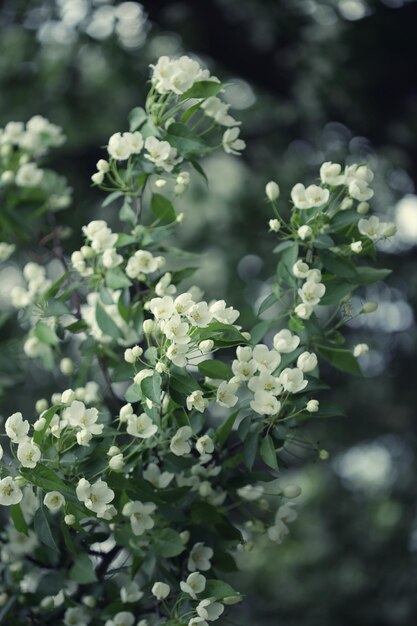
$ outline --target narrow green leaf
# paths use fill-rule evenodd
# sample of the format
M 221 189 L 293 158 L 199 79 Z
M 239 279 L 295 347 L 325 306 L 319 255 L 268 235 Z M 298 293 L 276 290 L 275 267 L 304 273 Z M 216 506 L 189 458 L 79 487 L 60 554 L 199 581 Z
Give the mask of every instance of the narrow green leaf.
M 225 444 L 231 433 L 237 417 L 240 411 L 234 411 L 227 419 L 216 431 L 215 435 L 215 439 L 221 447 Z
M 47 410 L 41 415 L 45 420 L 45 425 L 41 431 L 34 431 L 33 440 L 37 445 L 41 444 L 47 430 L 53 417 L 56 413 L 60 406 L 61 405 L 54 405 Z
M 251 470 L 254 464 L 256 458 L 258 447 L 258 443 L 259 435 L 258 431 L 254 431 L 249 434 L 245 440 L 243 450 L 245 463 L 249 470 Z
M 119 191 L 115 191 L 110 194 L 107 197 L 102 203 L 102 207 L 106 207 L 112 203 L 116 200 L 124 195 L 123 192 Z
M 15 529 L 19 532 L 28 535 L 28 527 L 24 517 L 21 509 L 20 504 L 15 504 L 10 507 L 10 516 L 14 525 Z
M 212 81 L 196 81 L 191 88 L 181 95 L 180 100 L 185 100 L 193 98 L 200 99 L 205 99 L 212 96 L 216 96 L 224 88 L 222 84 Z
M 227 583 L 223 581 L 214 579 L 210 579 L 206 581 L 205 594 L 218 600 L 231 597 L 236 597 L 241 594 L 235 590 Z
M 267 310 L 277 302 L 277 298 L 275 294 L 276 293 L 272 293 L 267 296 L 263 302 L 262 302 L 257 314 L 259 316 L 264 312 Z

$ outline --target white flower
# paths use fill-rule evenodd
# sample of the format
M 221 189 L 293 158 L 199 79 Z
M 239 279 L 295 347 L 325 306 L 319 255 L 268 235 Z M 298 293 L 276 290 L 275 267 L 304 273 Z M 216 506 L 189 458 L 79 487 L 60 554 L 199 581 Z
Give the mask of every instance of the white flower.
M 60 492 L 56 491 L 51 491 L 46 494 L 43 501 L 44 505 L 53 513 L 58 511 L 64 506 L 65 502 L 65 498 Z
M 229 408 L 235 406 L 238 400 L 238 396 L 235 394 L 239 386 L 235 383 L 228 382 L 226 381 L 222 381 L 217 389 L 217 393 L 216 400 L 219 405 Z
M 124 516 L 129 517 L 133 533 L 136 537 L 144 534 L 146 530 L 151 530 L 154 526 L 154 521 L 151 515 L 156 509 L 156 505 L 153 503 L 143 503 L 139 501 L 131 501 L 123 506 L 122 513 Z
M 359 180 L 352 181 L 349 185 L 348 190 L 351 197 L 359 201 L 366 201 L 372 198 L 374 194 L 373 190 L 369 188 L 367 182 L 363 180 L 357 179 Z
M 0 480 L 0 505 L 7 506 L 18 504 L 22 500 L 23 494 L 20 488 L 16 482 L 12 477 L 8 476 Z
M 275 377 L 267 371 L 263 371 L 257 376 L 253 376 L 248 382 L 248 388 L 254 393 L 262 391 L 266 392 L 273 395 L 277 395 L 281 393 L 282 389 L 282 386 L 279 381 L 279 378 Z
M 125 160 L 129 158 L 131 154 L 131 143 L 129 139 L 126 135 L 126 132 L 122 134 L 119 132 L 112 135 L 109 139 L 107 147 L 108 152 L 111 158 L 120 161 Z
M 98 159 L 100 160 L 96 163 L 96 167 L 98 171 L 104 173 L 104 174 L 108 172 L 110 168 L 108 161 L 107 161 L 103 159 Z
M 153 298 L 149 303 L 149 308 L 152 313 L 157 320 L 166 320 L 170 318 L 176 311 L 172 297 L 168 296 Z
M 144 157 L 154 163 L 156 167 L 160 167 L 168 172 L 172 171 L 175 164 L 181 161 L 181 158 L 177 158 L 177 150 L 171 146 L 171 144 L 167 141 L 162 141 L 153 136 L 151 136 L 146 139 L 145 144 L 146 153 Z
M 143 472 L 143 478 L 149 482 L 155 487 L 159 489 L 166 488 L 171 482 L 174 477 L 174 474 L 167 472 L 162 472 L 156 463 L 150 463 L 147 467 Z
M 297 368 L 285 368 L 280 375 L 279 379 L 281 383 L 285 390 L 291 393 L 296 393 L 304 389 L 307 385 L 308 381 L 303 378 L 303 373 L 301 369 Z
M 19 443 L 17 451 L 17 457 L 23 467 L 31 468 L 35 468 L 37 464 L 41 457 L 41 453 L 40 449 L 36 444 L 29 440 Z
M 270 350 L 265 344 L 259 344 L 254 347 L 252 354 L 254 360 L 260 372 L 265 371 L 271 372 L 275 370 L 279 365 L 281 361 L 281 355 L 275 350 Z
M 9 244 L 5 242 L 1 242 L 0 245 L 0 262 L 4 262 L 4 261 L 8 260 L 15 250 L 16 246 L 13 244 Z
M 192 429 L 188 426 L 184 426 L 179 428 L 171 440 L 170 447 L 171 452 L 177 456 L 183 456 L 191 451 L 191 445 L 189 440 L 192 436 Z
M 90 484 L 86 479 L 81 478 L 78 483 L 76 490 L 76 494 L 78 499 L 83 502 L 86 508 L 96 513 L 98 517 L 103 517 L 107 512 L 109 508 L 108 505 L 114 498 L 114 491 L 108 487 L 107 483 L 101 479 L 97 480 L 94 484 Z
M 27 420 L 23 420 L 23 415 L 19 412 L 17 412 L 8 417 L 5 423 L 5 431 L 7 435 L 13 443 L 21 443 L 28 439 L 29 423 Z
M 298 516 L 297 512 L 294 508 L 294 503 L 287 502 L 279 507 L 276 516 L 275 521 L 280 520 L 287 524 L 292 522 L 296 520 Z
M 16 185 L 23 187 L 35 187 L 39 185 L 43 177 L 43 171 L 37 167 L 35 163 L 27 163 L 22 165 L 21 165 L 19 169 L 16 174 L 15 181 Z
M 104 626 L 133 626 L 135 621 L 135 617 L 133 613 L 124 611 L 118 613 L 111 619 L 106 621 Z
M 277 232 L 280 230 L 281 226 L 280 221 L 277 219 L 270 219 L 269 222 L 268 221 L 270 231 Z
M 317 283 L 312 281 L 306 281 L 303 285 L 301 289 L 298 289 L 298 293 L 304 304 L 307 304 L 313 306 L 319 303 L 320 299 L 324 296 L 326 289 L 325 285 L 321 283 Z
M 91 620 L 91 619 L 87 613 L 84 608 L 78 607 L 71 607 L 66 610 L 64 616 L 64 624 L 67 626 L 87 626 Z
M 120 598 L 123 603 L 135 603 L 139 601 L 144 595 L 139 586 L 136 582 L 132 581 L 128 585 L 121 588 L 120 593 Z
M 301 304 L 297 305 L 294 310 L 295 314 L 301 319 L 302 319 L 306 320 L 310 318 L 313 312 L 313 306 L 309 304 L 301 303 Z
M 306 403 L 306 410 L 311 413 L 317 412 L 319 409 L 319 401 L 314 399 L 310 400 Z
M 337 186 L 345 184 L 345 177 L 342 173 L 342 168 L 340 164 L 330 162 L 326 162 L 321 165 L 320 170 L 320 176 L 322 183 L 332 186 Z
M 171 295 L 176 293 L 177 289 L 175 285 L 171 284 L 172 275 L 169 271 L 163 275 L 155 286 L 155 291 L 156 295 L 162 297 L 166 295 Z
M 380 222 L 379 217 L 373 216 L 368 219 L 363 219 L 359 220 L 358 225 L 359 232 L 373 241 L 375 241 L 381 238 L 386 237 L 392 236 L 396 231 L 395 224 L 388 222 L 386 223 Z
M 206 586 L 206 578 L 201 574 L 197 572 L 192 572 L 187 578 L 185 582 L 183 581 L 180 582 L 180 587 L 183 592 L 189 594 L 195 601 L 197 598 L 197 594 L 203 592 Z
M 278 184 L 274 181 L 270 181 L 266 184 L 265 188 L 265 192 L 268 199 L 272 202 L 273 202 L 278 199 L 280 192 L 280 190 Z
M 237 489 L 237 494 L 243 499 L 249 501 L 255 501 L 261 498 L 264 492 L 263 486 L 259 485 L 253 485 L 249 484 Z
M 192 294 L 188 292 L 179 295 L 175 300 L 174 304 L 176 312 L 180 314 L 185 314 L 195 303 L 193 299 Z
M 273 344 L 276 351 L 280 353 L 289 353 L 295 350 L 298 346 L 300 342 L 300 337 L 294 335 L 289 329 L 283 329 L 274 336 L 273 340 Z
M 158 429 L 157 425 L 153 423 L 150 417 L 144 413 L 138 416 L 134 414 L 128 416 L 127 425 L 126 429 L 129 434 L 135 437 L 143 439 L 147 439 L 151 437 L 156 433 Z
M 204 599 L 197 605 L 196 610 L 200 617 L 206 620 L 213 621 L 217 620 L 224 611 L 224 606 L 220 603 L 210 598 L 211 599 Z
M 245 149 L 246 145 L 245 141 L 239 138 L 240 133 L 240 129 L 237 127 L 226 129 L 222 141 L 224 151 L 229 154 L 239 155 L 241 151 Z
M 133 256 L 129 258 L 126 267 L 126 273 L 130 278 L 134 279 L 138 277 L 142 274 L 149 274 L 157 271 L 159 264 L 158 260 L 153 256 L 151 252 L 144 250 L 137 250 Z
M 85 431 L 91 435 L 98 435 L 102 433 L 104 426 L 105 425 L 96 423 L 99 415 L 97 408 L 86 408 L 84 403 L 78 400 L 74 400 L 68 408 L 66 408 L 63 414 L 63 418 L 68 421 L 69 425 L 82 431 Z
M 356 358 L 365 354 L 369 351 L 369 347 L 368 345 L 364 343 L 361 343 L 354 346 L 353 350 L 353 354 Z
M 166 337 L 172 341 L 178 344 L 185 344 L 189 343 L 191 339 L 188 334 L 189 330 L 189 324 L 182 321 L 180 315 L 174 314 L 168 321 L 164 322 L 161 328 Z
M 297 367 L 306 373 L 314 370 L 317 365 L 318 361 L 316 354 L 306 351 L 299 355 L 297 362 Z
M 289 530 L 285 523 L 281 520 L 277 520 L 272 527 L 268 528 L 267 532 L 268 538 L 272 541 L 276 543 L 281 544 L 284 538 L 289 534 Z
M 264 391 L 257 391 L 254 395 L 254 400 L 250 402 L 251 408 L 257 413 L 261 415 L 273 415 L 278 413 L 281 407 L 281 403 L 277 400 L 275 396 L 271 394 Z
M 307 274 L 308 274 L 309 268 L 308 264 L 307 264 L 300 259 L 293 265 L 292 270 L 293 273 L 296 278 L 306 278 Z
M 185 367 L 187 364 L 187 359 L 186 355 L 188 351 L 188 347 L 186 344 L 182 344 L 172 343 L 169 347 L 166 353 L 166 357 L 179 367 Z
M 207 303 L 203 301 L 193 305 L 189 308 L 187 310 L 185 314 L 192 325 L 198 327 L 202 328 L 207 327 L 212 320 L 213 316 L 209 308 Z
M 311 227 L 307 225 L 303 225 L 298 228 L 297 233 L 299 237 L 303 241 L 311 236 L 313 231 Z
M 236 310 L 231 307 L 226 307 L 226 304 L 224 300 L 219 300 L 210 305 L 210 312 L 214 319 L 222 323 L 227 324 L 233 324 L 240 315 L 239 311 Z
M 200 437 L 199 437 L 196 443 L 196 448 L 200 455 L 208 454 L 212 454 L 214 450 L 214 443 L 210 436 L 208 435 L 204 435 Z
M 158 600 L 162 600 L 168 597 L 169 594 L 171 590 L 169 585 L 163 582 L 158 581 L 157 580 L 152 587 L 152 593 L 156 598 Z
M 234 380 L 239 381 L 245 381 L 250 379 L 254 375 L 258 368 L 257 364 L 253 359 L 249 361 L 234 360 L 232 363 L 232 370 L 234 374 Z
M 294 206 L 299 209 L 307 209 L 321 206 L 327 202 L 329 198 L 329 189 L 324 189 L 316 185 L 311 185 L 306 188 L 302 183 L 297 183 L 292 189 L 291 196 Z
M 211 567 L 211 560 L 213 556 L 213 550 L 209 547 L 205 546 L 203 542 L 199 542 L 194 545 L 190 553 L 188 560 L 187 566 L 189 571 L 193 572 L 197 570 L 202 571 L 208 571 Z
M 102 258 L 102 262 L 104 267 L 108 269 L 114 268 L 120 265 L 123 261 L 123 257 L 117 253 L 116 248 L 109 248 L 104 251 Z
M 208 401 L 204 397 L 202 390 L 194 390 L 186 399 L 186 404 L 188 411 L 195 409 L 200 412 L 203 413 L 205 409 L 206 409 L 208 405 Z
M 359 254 L 361 251 L 362 253 L 363 245 L 361 241 L 355 241 L 350 244 L 350 248 L 355 254 Z
M 232 116 L 228 114 L 229 105 L 225 103 L 216 96 L 213 96 L 208 98 L 202 102 L 201 107 L 207 117 L 214 119 L 216 123 L 225 126 L 235 126 L 239 124 Z

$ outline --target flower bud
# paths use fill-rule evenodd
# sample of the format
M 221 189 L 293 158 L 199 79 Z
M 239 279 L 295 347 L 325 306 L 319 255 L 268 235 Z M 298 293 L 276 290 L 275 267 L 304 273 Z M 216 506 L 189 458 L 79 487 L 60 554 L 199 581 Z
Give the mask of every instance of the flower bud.
M 2 173 L 0 179 L 3 184 L 10 184 L 14 179 L 14 174 L 11 170 L 7 170 Z
M 360 202 L 357 207 L 357 213 L 364 215 L 368 213 L 370 206 L 368 202 Z
M 62 394 L 61 398 L 61 402 L 64 404 L 70 404 L 75 400 L 76 396 L 75 392 L 71 389 L 66 389 Z
M 104 159 L 100 159 L 96 164 L 97 170 L 100 172 L 107 173 L 109 170 L 109 163 L 105 160 Z
M 152 588 L 152 594 L 158 599 L 156 600 L 161 600 L 166 599 L 170 592 L 170 588 L 168 584 L 161 582 L 157 581 L 159 582 L 155 582 Z
M 40 604 L 40 607 L 45 610 L 50 610 L 54 608 L 54 600 L 52 596 L 46 596 L 41 600 Z
M 369 350 L 369 346 L 364 343 L 363 343 L 355 345 L 353 350 L 353 354 L 355 357 L 359 357 L 365 355 Z
M 329 456 L 330 456 L 328 451 L 324 449 L 321 449 L 319 453 L 319 458 L 324 461 L 327 460 L 328 460 Z
M 270 231 L 277 232 L 279 231 L 281 226 L 279 220 L 277 219 L 270 219 L 268 223 L 269 223 L 269 225 Z
M 119 471 L 124 467 L 125 463 L 122 453 L 112 456 L 109 462 L 109 468 L 114 471 Z
M 65 515 L 64 520 L 65 524 L 66 524 L 69 526 L 71 526 L 75 524 L 76 523 L 76 519 L 74 515 L 72 514 L 67 514 L 69 515 Z
M 361 312 L 365 314 L 369 314 L 375 312 L 378 308 L 378 303 L 373 301 L 368 301 L 370 302 L 366 302 L 362 307 Z
M 162 362 L 157 362 L 155 366 L 155 370 L 160 374 L 166 373 L 167 371 L 167 366 Z
M 291 499 L 296 498 L 300 495 L 302 491 L 300 485 L 290 484 L 286 486 L 285 486 L 283 490 L 283 496 L 286 498 Z
M 200 342 L 198 346 L 199 350 L 204 354 L 210 353 L 214 345 L 214 341 L 209 339 Z
M 182 542 L 184 545 L 187 544 L 190 538 L 190 532 L 187 530 L 180 532 L 180 537 Z
M 300 239 L 304 241 L 306 239 L 312 235 L 312 231 L 311 227 L 307 225 L 303 225 L 298 228 L 297 233 Z
M 353 200 L 350 198 L 344 198 L 340 206 L 340 210 L 345 211 L 343 210 L 347 210 L 351 208 L 353 204 Z
M 133 414 L 133 410 L 132 405 L 129 403 L 122 407 L 119 414 L 119 418 L 122 423 L 127 421 L 128 417 L 128 416 Z
M 355 241 L 350 244 L 350 247 L 351 251 L 357 254 L 361 252 L 362 252 L 363 246 L 362 242 L 360 241 Z
M 273 181 L 271 181 L 266 184 L 265 191 L 267 198 L 272 202 L 276 201 L 280 195 L 280 191 L 279 187 L 277 183 Z
M 130 348 L 129 348 L 125 350 L 124 355 L 124 359 L 127 363 L 132 364 L 134 364 L 136 361 L 137 360 L 135 356 L 134 355 L 133 350 Z
M 104 173 L 99 171 L 99 172 L 94 173 L 91 177 L 91 181 L 95 184 L 99 185 L 103 182 L 104 178 Z
M 95 608 L 96 604 L 96 599 L 91 595 L 84 595 L 81 600 L 83 604 L 89 608 Z
M 63 374 L 68 376 L 72 374 L 74 370 L 74 366 L 72 360 L 67 357 L 60 360 L 60 369 L 62 373 Z
M 160 178 L 155 181 L 155 186 L 159 188 L 160 188 L 164 187 L 167 183 L 168 182 L 164 179 Z
M 47 400 L 43 398 L 38 400 L 35 405 L 35 409 L 38 414 L 40 414 L 48 408 L 48 404 Z
M 90 246 L 85 245 L 80 248 L 80 251 L 84 259 L 90 259 L 95 256 L 95 252 L 94 251 Z
M 34 422 L 33 426 L 34 430 L 38 432 L 43 430 L 44 426 L 45 426 L 46 422 L 45 418 L 41 417 L 39 419 Z
M 146 335 L 151 335 L 154 330 L 155 325 L 153 320 L 148 319 L 143 322 L 143 330 Z
M 306 410 L 311 413 L 317 412 L 319 409 L 319 404 L 318 400 L 313 399 L 309 401 L 308 401 L 306 405 Z
M 120 450 L 119 447 L 115 446 L 111 446 L 108 451 L 106 455 L 112 457 L 117 455 L 120 454 Z
M 27 483 L 26 479 L 22 476 L 20 475 L 18 475 L 15 479 L 16 484 L 21 488 L 23 488 Z

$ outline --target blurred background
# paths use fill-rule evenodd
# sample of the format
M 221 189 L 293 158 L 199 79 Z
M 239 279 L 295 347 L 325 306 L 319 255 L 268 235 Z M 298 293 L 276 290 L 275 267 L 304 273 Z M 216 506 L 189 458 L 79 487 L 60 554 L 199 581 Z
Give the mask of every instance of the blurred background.
M 284 197 L 296 181 L 314 182 L 321 161 L 357 162 L 366 160 L 376 172 L 374 209 L 398 225 L 398 234 L 381 248 L 381 266 L 394 269 L 388 283 L 375 285 L 362 295 L 380 304 L 377 312 L 348 326 L 348 346 L 367 341 L 372 349 L 361 361 L 366 377 L 359 379 L 329 371 L 324 373 L 337 403 L 343 407 L 346 417 L 313 423 L 304 441 L 293 447 L 289 473 L 284 480 L 301 484 L 300 517 L 291 527 L 291 537 L 272 550 L 261 545 L 240 557 L 244 572 L 237 583 L 250 599 L 224 622 L 246 626 L 412 626 L 417 623 L 417 521 L 415 388 L 417 383 L 415 307 L 417 296 L 417 84 L 415 66 L 417 55 L 417 2 L 402 0 L 145 0 L 140 3 L 99 0 L 3 0 L 0 6 L 0 128 L 10 120 L 26 120 L 38 112 L 63 127 L 69 141 L 55 154 L 50 166 L 68 177 L 75 194 L 72 207 L 60 214 L 60 221 L 72 229 L 68 250 L 79 244 L 79 227 L 99 215 L 112 222 L 112 207 L 100 209 L 101 193 L 90 187 L 90 177 L 111 133 L 125 129 L 128 110 L 143 103 L 149 65 L 161 55 L 194 54 L 216 74 L 231 83 L 226 95 L 241 125 L 248 147 L 241 159 L 218 155 L 204 164 L 211 183 L 208 190 L 198 183 L 178 202 L 187 217 L 178 234 L 185 249 L 199 252 L 201 269 L 194 279 L 213 297 L 224 297 L 242 312 L 242 319 L 249 324 L 254 320 L 254 308 L 268 293 L 268 279 L 274 271 L 274 238 L 267 233 L 268 207 L 263 198 L 263 187 L 270 178 L 278 181 Z M 60 379 L 41 380 L 31 364 L 27 371 L 19 347 L 19 331 L 10 320 L 1 327 L 0 382 L 3 415 L 12 407 L 17 394 L 25 389 L 28 405 L 57 388 Z M 316 461 L 316 447 L 330 451 L 328 462 Z M 1 307 L 7 308 L 7 288 L 2 288 Z M 20 386 L 9 385 L 17 370 L 20 374 Z

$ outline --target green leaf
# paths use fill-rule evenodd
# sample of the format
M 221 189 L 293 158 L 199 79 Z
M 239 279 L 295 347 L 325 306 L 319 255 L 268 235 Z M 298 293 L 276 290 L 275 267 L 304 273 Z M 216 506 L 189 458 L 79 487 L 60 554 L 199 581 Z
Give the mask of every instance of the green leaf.
M 361 266 L 356 268 L 356 272 L 357 276 L 355 278 L 356 282 L 361 285 L 366 285 L 374 283 L 381 280 L 385 280 L 393 271 L 390 269 L 379 269 L 371 267 L 365 267 Z
M 46 491 L 60 491 L 63 495 L 72 497 L 75 495 L 67 483 L 63 480 L 51 469 L 38 463 L 34 469 L 30 470 L 26 468 L 21 468 L 22 475 L 28 479 L 28 481 Z
M 56 300 L 49 300 L 46 305 L 46 307 L 43 311 L 43 317 L 59 317 L 65 315 L 71 314 L 70 308 L 63 302 Z
M 258 444 L 259 434 L 257 430 L 250 433 L 245 440 L 244 445 L 243 451 L 245 463 L 249 470 L 251 470 L 254 464 L 256 457 L 258 448 Z
M 357 274 L 356 269 L 353 263 L 349 259 L 337 255 L 328 251 L 322 250 L 320 253 L 320 258 L 325 268 L 332 274 L 340 278 L 355 279 L 357 278 Z
M 96 305 L 96 320 L 98 325 L 100 329 L 104 334 L 109 336 L 116 340 L 121 338 L 122 334 L 119 328 L 101 305 L 98 302 Z
M 170 223 L 176 221 L 176 215 L 175 210 L 172 204 L 169 199 L 164 196 L 160 194 L 152 194 L 151 205 L 151 209 L 156 218 L 164 222 Z
M 140 401 L 142 398 L 142 393 L 141 388 L 138 384 L 133 383 L 127 390 L 125 393 L 125 398 L 127 402 L 134 403 Z
M 117 199 L 123 196 L 124 195 L 123 192 L 119 191 L 115 191 L 110 194 L 107 197 L 103 202 L 101 207 L 105 207 L 109 205 L 115 201 Z
M 109 269 L 106 273 L 105 278 L 106 285 L 111 289 L 120 289 L 130 287 L 132 283 L 130 279 L 126 275 L 120 268 L 116 267 L 116 268 Z
M 267 296 L 267 297 L 262 303 L 258 311 L 257 315 L 259 316 L 264 312 L 267 310 L 277 302 L 277 296 L 274 294 L 276 293 L 272 293 Z
M 83 584 L 88 584 L 97 581 L 97 577 L 94 569 L 92 561 L 88 554 L 83 553 L 75 556 L 74 563 L 69 572 L 70 579 L 78 583 Z
M 356 289 L 357 285 L 352 284 L 348 283 L 340 283 L 336 282 L 334 283 L 326 283 L 326 290 L 325 294 L 320 301 L 320 305 L 332 305 L 339 304 L 340 301 L 349 294 Z
M 175 371 L 174 367 L 171 371 L 170 382 L 170 387 L 179 393 L 190 395 L 193 391 L 201 389 L 194 377 L 185 370 L 177 369 Z
M 326 235 L 319 235 L 314 241 L 314 247 L 318 249 L 326 249 L 335 246 L 335 242 L 334 241 L 330 236 Z
M 15 529 L 19 532 L 28 535 L 28 527 L 24 517 L 21 509 L 20 504 L 15 504 L 10 507 L 10 516 L 14 525 Z
M 130 132 L 133 132 L 140 128 L 145 122 L 147 119 L 147 115 L 145 111 L 142 107 L 136 107 L 131 110 L 128 116 L 129 124 L 129 128 Z
M 136 224 L 136 214 L 131 205 L 130 200 L 126 198 L 119 212 L 119 218 L 120 220 L 129 224 L 133 226 Z
M 273 253 L 277 253 L 276 254 L 284 252 L 287 249 L 292 247 L 293 245 L 293 241 L 291 240 L 285 240 L 280 243 L 273 249 Z
M 47 428 L 48 428 L 53 417 L 56 413 L 60 406 L 61 405 L 54 405 L 47 410 L 41 415 L 45 420 L 45 424 L 42 430 L 38 431 L 34 431 L 33 440 L 37 445 L 41 444 L 46 432 Z
M 48 345 L 54 345 L 58 344 L 59 340 L 55 332 L 55 330 L 46 324 L 41 322 L 38 322 L 35 327 L 34 334 L 41 343 Z
M 155 551 L 159 556 L 170 558 L 177 556 L 183 552 L 185 547 L 178 532 L 168 528 L 156 530 L 156 531 L 152 533 L 152 544 Z
M 158 372 L 154 372 L 152 376 L 147 377 L 141 381 L 140 386 L 144 396 L 149 399 L 157 405 L 161 404 L 161 377 Z
M 180 154 L 187 158 L 194 156 L 201 156 L 211 151 L 211 147 L 198 135 L 193 132 L 185 125 L 177 123 L 174 123 L 169 126 L 167 139 L 171 145 L 177 149 Z
M 335 348 L 328 346 L 318 345 L 317 349 L 320 355 L 337 369 L 341 371 L 357 375 L 362 375 L 362 372 L 356 359 L 350 350 Z
M 273 441 L 270 435 L 267 435 L 262 441 L 260 448 L 260 455 L 262 459 L 267 465 L 273 469 L 278 469 L 277 457 L 276 452 Z
M 214 438 L 218 442 L 220 446 L 224 445 L 233 429 L 234 424 L 239 413 L 239 410 L 232 413 L 222 425 L 216 431 Z
M 221 600 L 225 598 L 232 597 L 240 596 L 240 593 L 235 590 L 228 584 L 223 581 L 214 579 L 209 579 L 206 581 L 206 585 L 204 593 L 209 597 L 213 597 L 217 600 Z
M 123 247 L 124 247 L 131 244 L 136 243 L 136 238 L 133 236 L 126 233 L 120 233 L 119 232 L 117 241 L 115 245 L 116 248 Z
M 347 211 L 342 211 L 338 213 L 330 220 L 329 227 L 329 232 L 337 232 L 345 228 L 355 224 L 360 220 L 360 216 L 357 212 L 353 210 Z
M 212 96 L 216 96 L 223 88 L 223 84 L 212 81 L 196 81 L 191 88 L 181 95 L 180 100 L 184 100 L 192 98 L 201 99 L 205 99 Z
M 55 551 L 59 551 L 52 533 L 47 515 L 44 506 L 41 506 L 36 512 L 34 518 L 34 529 L 39 541 L 50 548 Z
M 198 368 L 201 374 L 210 378 L 216 379 L 229 380 L 233 374 L 230 368 L 226 364 L 221 361 L 217 360 L 208 360 L 198 364 Z
M 65 272 L 65 273 L 61 275 L 59 279 L 53 283 L 51 287 L 48 289 L 44 295 L 44 299 L 48 300 L 53 297 L 58 293 L 59 289 L 68 277 L 69 276 L 69 272 Z

